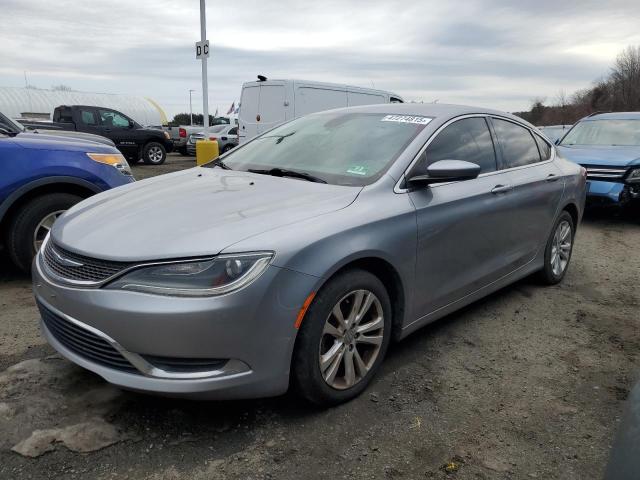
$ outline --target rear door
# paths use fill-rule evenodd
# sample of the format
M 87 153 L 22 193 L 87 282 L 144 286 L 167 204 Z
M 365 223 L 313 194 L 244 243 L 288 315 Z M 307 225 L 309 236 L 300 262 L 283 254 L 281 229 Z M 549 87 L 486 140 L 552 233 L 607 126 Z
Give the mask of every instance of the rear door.
M 510 219 L 505 213 L 511 209 L 510 194 L 499 190 L 507 181 L 508 174 L 498 170 L 496 147 L 485 116 L 472 116 L 451 122 L 433 138 L 419 160 L 428 165 L 440 160 L 464 160 L 481 165 L 481 174 L 477 179 L 436 184 L 410 191 L 409 195 L 417 211 L 418 243 L 416 269 L 416 291 L 414 309 L 416 315 L 422 317 L 463 297 L 498 279 L 514 269 L 512 258 L 504 253 L 508 248 L 510 226 Z
M 511 227 L 509 231 L 509 249 L 506 253 L 515 260 L 517 266 L 522 266 L 532 260 L 539 249 L 544 247 L 557 212 L 564 187 L 561 173 L 552 161 L 553 149 L 543 138 L 521 124 L 502 118 L 493 117 L 491 121 L 501 150 L 502 166 L 509 174 L 508 184 L 511 188 L 510 195 L 510 207 L 506 214 Z
M 259 101 L 259 107 L 258 114 L 256 118 L 257 126 L 257 135 L 282 123 L 287 120 L 286 107 L 288 106 L 286 100 L 286 92 L 284 82 L 280 83 L 262 82 L 260 86 Z
M 76 130 L 82 132 L 94 134 L 103 135 L 96 109 L 92 107 L 78 107 L 76 113 Z
M 242 91 L 238 118 L 239 124 L 239 139 L 241 143 L 254 137 L 257 135 L 257 128 L 259 108 L 260 90 L 260 84 L 255 83 L 245 84 Z

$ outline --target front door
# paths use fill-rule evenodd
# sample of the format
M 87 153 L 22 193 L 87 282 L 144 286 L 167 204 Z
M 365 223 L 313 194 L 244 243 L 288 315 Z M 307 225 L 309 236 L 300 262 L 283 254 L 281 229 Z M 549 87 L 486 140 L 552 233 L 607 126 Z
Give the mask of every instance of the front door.
M 422 317 L 467 295 L 511 272 L 514 268 L 514 259 L 503 253 L 508 249 L 510 225 L 508 213 L 511 208 L 511 193 L 508 189 L 508 173 L 498 170 L 494 140 L 484 116 L 461 118 L 439 132 L 431 142 L 420 160 L 429 164 L 444 159 L 463 160 L 481 165 L 481 175 L 476 179 L 438 184 L 414 190 L 409 193 L 417 213 L 418 240 L 414 313 L 416 317 Z
M 104 136 L 112 139 L 120 151 L 127 156 L 138 155 L 138 146 L 136 140 L 135 130 L 132 126 L 130 119 L 117 111 L 105 109 L 98 109 L 102 131 Z

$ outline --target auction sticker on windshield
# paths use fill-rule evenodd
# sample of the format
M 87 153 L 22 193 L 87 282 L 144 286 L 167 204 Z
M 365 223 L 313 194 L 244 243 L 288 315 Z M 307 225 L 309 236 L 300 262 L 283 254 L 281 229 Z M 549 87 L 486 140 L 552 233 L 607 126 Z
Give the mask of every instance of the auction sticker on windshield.
M 390 122 L 411 123 L 425 125 L 429 123 L 433 119 L 430 117 L 417 116 L 401 115 L 387 115 L 380 120 L 382 121 Z

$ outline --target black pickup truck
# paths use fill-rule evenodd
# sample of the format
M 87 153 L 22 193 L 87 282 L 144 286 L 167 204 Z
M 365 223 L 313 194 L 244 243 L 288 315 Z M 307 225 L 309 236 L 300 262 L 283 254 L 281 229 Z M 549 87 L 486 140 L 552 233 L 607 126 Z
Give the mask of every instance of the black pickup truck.
M 55 108 L 52 122 L 21 122 L 27 129 L 48 130 L 65 130 L 89 133 L 103 136 L 111 139 L 130 163 L 136 163 L 141 159 L 148 164 L 158 165 L 164 163 L 167 153 L 173 149 L 173 143 L 167 133 L 159 129 L 143 127 L 122 113 L 108 108 L 78 105 L 63 105 Z

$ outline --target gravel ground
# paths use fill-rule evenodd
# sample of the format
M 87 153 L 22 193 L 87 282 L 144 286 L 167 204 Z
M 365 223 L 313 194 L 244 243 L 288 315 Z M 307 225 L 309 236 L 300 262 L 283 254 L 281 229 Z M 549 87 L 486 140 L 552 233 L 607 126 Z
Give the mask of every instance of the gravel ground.
M 562 285 L 543 288 L 528 278 L 425 328 L 391 348 L 379 376 L 362 396 L 345 405 L 325 411 L 310 408 L 291 395 L 258 401 L 204 402 L 164 399 L 120 391 L 55 355 L 40 336 L 28 278 L 12 270 L 0 254 L 0 478 L 106 479 L 119 478 L 159 480 L 190 479 L 344 478 L 571 479 L 601 478 L 610 443 L 630 387 L 638 379 L 640 278 L 640 223 L 636 214 L 604 210 L 589 212 L 578 232 L 572 265 Z M 171 155 L 165 167 L 134 166 L 138 178 L 189 167 L 194 159 Z

